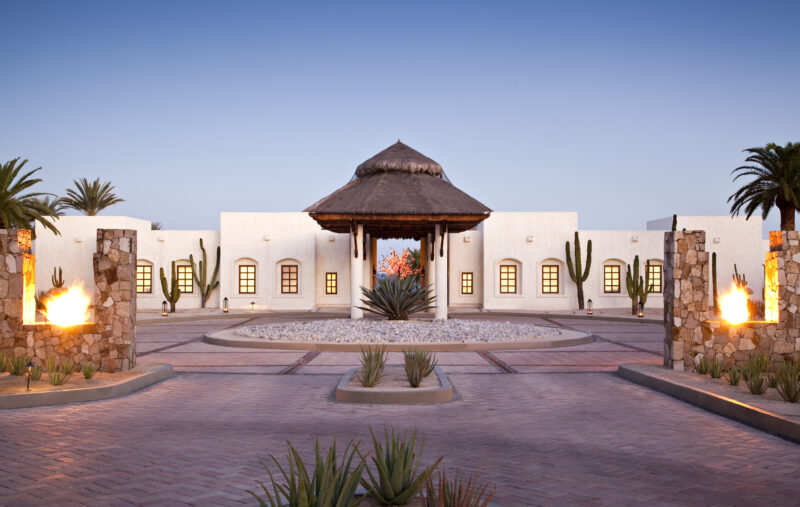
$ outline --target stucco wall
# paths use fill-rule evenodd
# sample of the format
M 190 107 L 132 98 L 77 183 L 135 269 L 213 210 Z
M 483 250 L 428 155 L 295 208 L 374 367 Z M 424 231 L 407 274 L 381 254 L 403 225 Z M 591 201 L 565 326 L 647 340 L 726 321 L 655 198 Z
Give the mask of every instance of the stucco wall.
M 449 234 L 449 241 L 448 245 L 449 257 L 448 261 L 449 271 L 448 287 L 449 303 L 450 307 L 469 307 L 480 308 L 483 304 L 483 278 L 482 273 L 483 251 L 483 234 L 482 225 L 477 229 L 455 234 Z M 473 275 L 473 294 L 461 294 L 461 287 L 462 273 L 470 271 Z

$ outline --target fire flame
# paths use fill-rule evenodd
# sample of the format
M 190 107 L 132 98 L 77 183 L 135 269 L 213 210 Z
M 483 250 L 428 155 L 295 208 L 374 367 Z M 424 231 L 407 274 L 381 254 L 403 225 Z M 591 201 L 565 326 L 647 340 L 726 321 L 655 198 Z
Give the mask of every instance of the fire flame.
M 743 323 L 749 319 L 749 314 L 747 302 L 748 295 L 745 289 L 734 284 L 729 292 L 720 299 L 722 317 L 730 323 L 736 325 Z
M 44 314 L 47 318 L 48 322 L 63 327 L 69 327 L 86 323 L 89 321 L 88 311 L 90 303 L 90 298 L 83 290 L 81 286 L 73 286 L 63 293 L 55 295 L 44 302 L 45 308 Z

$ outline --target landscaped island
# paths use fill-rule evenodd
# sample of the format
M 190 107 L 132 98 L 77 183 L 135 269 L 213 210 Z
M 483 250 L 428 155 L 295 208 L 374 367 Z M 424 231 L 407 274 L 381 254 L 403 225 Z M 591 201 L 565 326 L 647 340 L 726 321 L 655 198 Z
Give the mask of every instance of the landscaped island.
M 419 320 L 399 321 L 334 319 L 292 322 L 245 326 L 235 330 L 237 335 L 279 342 L 322 342 L 345 343 L 398 343 L 443 342 L 463 343 L 470 342 L 500 342 L 529 340 L 544 337 L 556 336 L 562 334 L 558 328 L 506 322 L 466 320 L 428 321 Z

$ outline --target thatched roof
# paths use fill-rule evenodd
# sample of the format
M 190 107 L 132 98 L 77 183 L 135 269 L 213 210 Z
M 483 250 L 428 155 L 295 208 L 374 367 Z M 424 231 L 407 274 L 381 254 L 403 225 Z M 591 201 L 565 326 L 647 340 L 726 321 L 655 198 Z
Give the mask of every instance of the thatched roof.
M 398 141 L 394 144 L 358 166 L 355 176 L 349 183 L 305 209 L 324 228 L 337 232 L 348 232 L 352 220 L 363 223 L 374 237 L 418 237 L 428 232 L 434 223 L 447 221 L 451 232 L 466 230 L 473 227 L 489 216 L 490 209 L 450 183 L 440 165 L 431 159 Z

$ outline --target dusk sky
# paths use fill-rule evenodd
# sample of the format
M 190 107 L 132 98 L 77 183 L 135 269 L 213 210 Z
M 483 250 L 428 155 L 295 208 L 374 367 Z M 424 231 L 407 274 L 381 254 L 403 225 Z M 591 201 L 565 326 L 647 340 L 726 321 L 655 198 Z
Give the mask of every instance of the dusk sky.
M 643 229 L 647 220 L 673 215 L 728 215 L 727 197 L 736 189 L 729 172 L 744 161 L 743 148 L 800 140 L 800 29 L 800 2 L 362 2 L 230 2 L 0 1 L 0 59 L 5 74 L 0 82 L 0 157 L 3 161 L 20 156 L 43 168 L 41 190 L 62 194 L 76 177 L 109 179 L 125 202 L 103 213 L 158 220 L 170 229 L 218 229 L 221 211 L 299 211 L 347 182 L 358 164 L 399 139 L 442 164 L 452 183 L 497 211 L 578 211 L 581 229 Z M 766 228 L 778 228 L 778 211 L 773 210 Z

